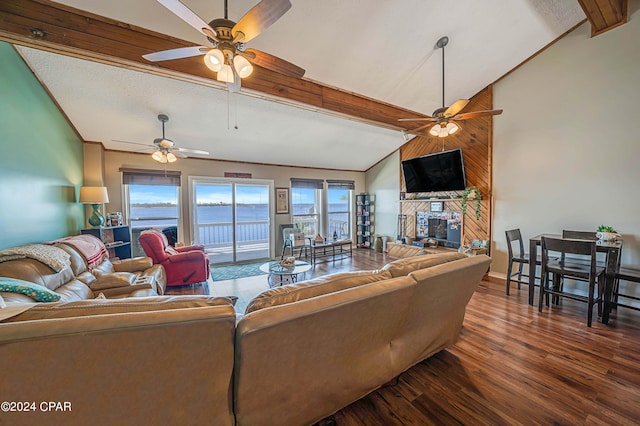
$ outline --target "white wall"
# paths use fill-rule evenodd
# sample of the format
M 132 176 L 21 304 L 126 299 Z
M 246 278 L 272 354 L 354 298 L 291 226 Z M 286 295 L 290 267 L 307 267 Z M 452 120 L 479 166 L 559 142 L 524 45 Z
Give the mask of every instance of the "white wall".
M 560 233 L 562 229 L 595 230 L 599 224 L 611 225 L 623 234 L 624 242 L 622 263 L 640 265 L 640 201 L 638 187 L 640 180 L 640 24 L 639 1 L 632 1 L 629 6 L 632 15 L 629 23 L 594 38 L 590 38 L 590 25 L 586 23 L 494 85 L 494 107 L 504 109 L 504 113 L 494 119 L 493 164 L 493 197 L 494 207 L 493 228 L 492 271 L 495 275 L 506 274 L 507 261 L 505 229 L 520 228 L 525 239 L 541 233 Z
M 400 209 L 399 205 L 400 185 L 400 154 L 398 150 L 370 169 L 365 174 L 367 191 L 374 196 L 374 233 L 386 236 L 388 240 L 394 241 L 397 233 L 397 219 Z
M 355 181 L 355 193 L 365 191 L 365 172 L 353 172 L 291 167 L 197 159 L 181 159 L 168 166 L 168 170 L 182 171 L 182 190 L 181 195 L 183 223 L 179 233 L 181 240 L 189 242 L 191 238 L 189 232 L 191 225 L 189 205 L 188 176 L 223 177 L 225 172 L 251 173 L 254 179 L 274 180 L 274 187 L 290 187 L 290 178 L 342 179 Z M 123 211 L 120 167 L 131 168 L 161 170 L 163 166 L 152 159 L 150 155 L 137 154 L 115 151 L 104 151 L 105 183 L 109 192 L 110 202 L 106 207 L 106 211 Z M 279 233 L 279 224 L 291 223 L 291 216 L 287 214 L 276 214 L 273 220 L 273 230 L 276 236 L 274 240 L 273 255 L 279 255 L 282 245 L 282 237 Z M 95 159 L 85 158 L 85 161 L 99 161 Z

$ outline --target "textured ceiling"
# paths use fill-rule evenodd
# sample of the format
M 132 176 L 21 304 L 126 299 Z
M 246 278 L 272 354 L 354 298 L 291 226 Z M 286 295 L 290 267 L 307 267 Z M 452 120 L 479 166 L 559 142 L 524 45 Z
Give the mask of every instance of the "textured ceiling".
M 386 1 L 341 0 L 303 1 L 291 0 L 293 6 L 282 18 L 248 44 L 306 68 L 306 78 L 426 114 L 441 106 L 441 54 L 433 47 L 440 36 L 447 35 L 451 39 L 446 50 L 446 105 L 460 98 L 469 98 L 582 20 L 585 16 L 576 0 L 462 0 L 451 2 L 416 0 Z M 183 147 L 209 150 L 210 158 L 355 170 L 365 170 L 404 143 L 399 132 L 240 95 L 231 96 L 229 110 L 225 91 L 22 48 L 23 55 L 52 92 L 85 140 L 102 142 L 110 149 L 133 149 L 141 147 L 112 143 L 112 138 L 146 143 L 159 136 L 161 127 L 155 115 L 168 113 L 167 136 Z M 207 43 L 202 36 L 154 0 L 111 0 L 66 0 L 61 3 L 200 44 Z M 222 0 L 182 0 L 206 21 L 224 16 Z M 253 0 L 229 0 L 229 18 L 236 21 L 257 2 Z M 236 112 L 238 129 L 234 129 Z

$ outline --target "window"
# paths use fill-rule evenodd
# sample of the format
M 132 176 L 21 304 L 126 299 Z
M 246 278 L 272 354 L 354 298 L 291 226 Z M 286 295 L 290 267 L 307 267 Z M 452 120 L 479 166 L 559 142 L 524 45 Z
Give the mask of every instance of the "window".
M 159 172 L 143 170 L 121 169 L 123 176 L 123 181 L 125 198 L 126 214 L 131 227 L 133 246 L 133 256 L 145 255 L 143 251 L 137 242 L 139 234 L 144 230 L 153 228 L 161 230 L 172 226 L 176 233 L 180 222 L 180 172 Z
M 312 179 L 301 179 L 291 178 L 291 187 L 292 222 L 308 237 L 313 237 L 320 233 L 330 239 L 335 235 L 339 238 L 347 239 L 351 237 L 352 231 L 352 195 L 354 188 L 354 181 L 327 180 L 327 190 L 324 189 L 324 181 Z
M 323 180 L 301 179 L 297 179 L 291 178 L 291 192 L 292 222 L 298 228 L 308 237 L 314 237 L 321 232 L 322 227 L 321 218 L 322 192 L 324 184 Z
M 205 246 L 212 264 L 221 264 L 272 258 L 270 242 L 272 231 L 270 216 L 273 190 L 273 181 L 249 179 L 203 178 L 189 178 L 192 197 L 192 224 L 195 243 Z
M 343 239 L 349 238 L 351 234 L 351 208 L 351 191 L 343 189 L 333 189 L 329 188 L 327 191 L 328 205 L 327 211 L 328 221 L 328 230 L 327 235 L 330 236 L 337 235 L 338 238 Z
M 327 236 L 337 235 L 338 239 L 347 239 L 351 237 L 352 197 L 354 186 L 354 181 L 343 181 L 327 180 L 327 215 L 328 221 Z

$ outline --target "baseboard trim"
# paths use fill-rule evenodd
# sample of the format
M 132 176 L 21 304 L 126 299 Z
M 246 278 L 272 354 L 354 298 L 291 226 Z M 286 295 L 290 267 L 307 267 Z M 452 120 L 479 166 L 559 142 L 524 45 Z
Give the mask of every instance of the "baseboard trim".
M 506 285 L 506 274 L 502 274 L 494 272 L 490 272 L 486 275 L 485 276 L 485 280 L 496 284 Z

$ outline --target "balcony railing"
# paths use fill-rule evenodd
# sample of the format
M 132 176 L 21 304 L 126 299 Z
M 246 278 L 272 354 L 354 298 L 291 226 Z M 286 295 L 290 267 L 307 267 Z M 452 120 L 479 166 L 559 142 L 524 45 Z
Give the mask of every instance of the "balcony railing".
M 226 252 L 233 246 L 233 222 L 217 222 L 196 224 L 196 243 L 205 246 L 208 253 L 212 254 Z M 250 222 L 236 222 L 236 246 L 238 251 L 251 251 L 256 250 L 268 253 L 270 238 L 270 221 L 252 221 Z M 144 252 L 140 246 L 138 240 L 140 233 L 147 229 L 156 229 L 161 230 L 171 224 L 132 227 L 133 248 L 134 256 L 144 256 Z M 347 232 L 348 224 L 345 220 L 329 220 L 328 237 L 332 236 L 335 230 L 340 238 L 348 238 Z M 317 221 L 308 219 L 297 221 L 293 222 L 309 236 L 316 236 L 318 227 Z
M 233 244 L 233 223 L 229 222 L 218 222 L 214 223 L 206 223 L 196 224 L 196 229 L 198 238 L 196 242 L 207 247 L 215 247 L 228 246 Z M 246 245 L 264 242 L 269 243 L 269 221 L 253 221 L 251 222 L 236 222 L 236 232 L 235 236 L 237 245 Z

